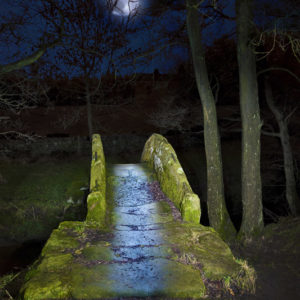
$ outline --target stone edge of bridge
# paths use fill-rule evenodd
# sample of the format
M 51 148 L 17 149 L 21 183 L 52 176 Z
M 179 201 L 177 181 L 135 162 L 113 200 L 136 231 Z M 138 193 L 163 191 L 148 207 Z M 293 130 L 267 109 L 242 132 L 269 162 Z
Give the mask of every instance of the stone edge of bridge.
M 200 222 L 201 213 L 200 200 L 197 194 L 193 193 L 192 189 L 189 183 L 185 173 L 179 161 L 175 151 L 171 144 L 170 144 L 166 138 L 159 134 L 152 134 L 145 144 L 140 162 L 144 162 L 148 164 L 150 168 L 154 169 L 158 180 L 162 190 L 165 194 L 175 205 L 179 210 L 182 216 L 183 220 L 192 223 L 199 224 Z

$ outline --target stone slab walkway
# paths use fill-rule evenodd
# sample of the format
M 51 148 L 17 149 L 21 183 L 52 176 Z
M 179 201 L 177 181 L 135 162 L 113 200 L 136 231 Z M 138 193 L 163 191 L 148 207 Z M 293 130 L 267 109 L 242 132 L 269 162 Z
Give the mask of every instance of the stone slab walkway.
M 164 203 L 156 201 L 154 196 L 149 189 L 148 184 L 155 177 L 141 164 L 114 165 L 111 170 L 111 176 L 115 178 L 107 182 L 115 182 L 115 184 L 108 186 L 114 199 L 113 220 L 114 232 L 111 247 L 114 262 L 111 266 L 108 276 L 113 282 L 111 287 L 116 296 L 161 296 L 184 297 L 188 296 L 199 297 L 204 295 L 204 285 L 199 271 L 188 265 L 184 265 L 176 261 L 169 259 L 173 256 L 172 248 L 164 237 L 165 231 L 164 224 L 173 222 L 173 218 L 169 207 Z

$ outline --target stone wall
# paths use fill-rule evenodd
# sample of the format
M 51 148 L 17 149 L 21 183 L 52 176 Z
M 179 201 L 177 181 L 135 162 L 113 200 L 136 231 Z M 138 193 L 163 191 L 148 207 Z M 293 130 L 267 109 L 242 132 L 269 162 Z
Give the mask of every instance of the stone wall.
M 177 208 L 179 209 L 184 220 L 193 223 L 200 223 L 201 210 L 200 207 L 200 200 L 198 196 L 194 194 L 187 179 L 183 169 L 180 164 L 173 148 L 166 138 L 158 134 L 154 134 L 147 140 L 142 154 L 141 161 L 149 164 L 155 171 L 162 190 L 171 201 L 173 201 Z
M 39 158 L 42 156 L 56 155 L 61 153 L 70 154 L 75 154 L 87 156 L 90 155 L 91 149 L 91 144 L 87 137 L 81 136 L 76 137 L 43 137 L 32 140 L 6 140 L 4 139 L 0 141 L 0 154 L 10 157 L 19 157 L 20 155 L 33 158 Z M 126 152 L 141 152 L 148 136 L 146 135 L 121 134 L 119 135 L 113 135 L 101 136 L 104 149 L 108 155 L 114 155 Z
M 39 158 L 43 156 L 55 155 L 60 153 L 84 155 L 86 156 L 90 155 L 91 148 L 91 144 L 87 137 L 83 136 L 76 136 L 72 137 L 43 137 L 32 140 L 10 140 L 2 139 L 0 142 L 0 154 L 14 158 L 14 157 L 27 156 L 33 158 Z M 148 135 L 125 134 L 115 134 L 113 135 L 101 136 L 103 144 L 104 150 L 107 154 L 107 156 L 127 153 L 132 152 L 140 153 L 141 152 L 148 137 Z M 198 145 L 203 140 L 198 136 L 182 134 L 181 135 L 171 136 L 168 139 L 174 147 L 190 147 L 194 145 Z
M 89 155 L 91 150 L 91 144 L 86 137 L 77 136 L 79 137 L 39 137 L 31 139 L 14 139 L 1 140 L 0 145 L 0 154 L 13 158 L 18 157 L 27 157 L 35 159 L 43 156 L 47 156 L 65 153 L 66 154 L 72 154 Z
M 92 155 L 90 179 L 90 193 L 88 196 L 87 203 L 88 209 L 86 221 L 91 222 L 95 222 L 103 224 L 105 223 L 106 205 L 106 170 L 104 153 L 101 138 L 99 134 L 94 134 L 92 141 Z

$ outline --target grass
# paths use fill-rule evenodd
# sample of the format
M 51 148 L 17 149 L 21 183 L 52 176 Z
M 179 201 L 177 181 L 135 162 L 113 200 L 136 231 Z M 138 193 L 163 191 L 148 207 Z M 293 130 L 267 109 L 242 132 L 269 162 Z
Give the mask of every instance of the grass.
M 19 276 L 20 273 L 15 273 L 17 274 L 11 273 L 5 275 L 1 277 L 0 278 L 0 297 L 4 297 L 8 299 L 14 299 L 9 292 L 7 288 L 6 288 L 8 284 L 9 284 L 13 281 L 14 281 L 17 276 Z
M 256 283 L 257 277 L 255 269 L 249 265 L 247 261 L 242 259 L 236 259 L 236 263 L 237 262 L 241 265 L 241 270 L 235 279 L 235 282 L 236 280 L 238 286 L 242 288 L 242 290 L 247 292 L 251 294 L 255 294 L 256 288 Z
M 0 185 L 0 227 L 1 237 L 11 240 L 22 241 L 32 239 L 42 239 L 48 236 L 52 229 L 56 227 L 58 223 L 64 220 L 70 220 L 83 219 L 84 210 L 83 205 L 84 192 L 81 188 L 87 188 L 89 183 L 89 159 L 55 160 L 30 163 L 22 163 L 14 161 L 1 161 L 0 166 L 1 172 L 6 182 Z

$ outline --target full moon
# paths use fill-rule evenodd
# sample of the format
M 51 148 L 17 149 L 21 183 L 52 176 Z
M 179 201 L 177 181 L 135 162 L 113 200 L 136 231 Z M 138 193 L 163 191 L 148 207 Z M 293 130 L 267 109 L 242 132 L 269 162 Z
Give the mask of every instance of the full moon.
M 128 16 L 130 13 L 138 8 L 140 4 L 139 5 L 139 0 L 118 0 L 116 5 L 114 9 L 113 10 L 113 14 L 120 16 Z

